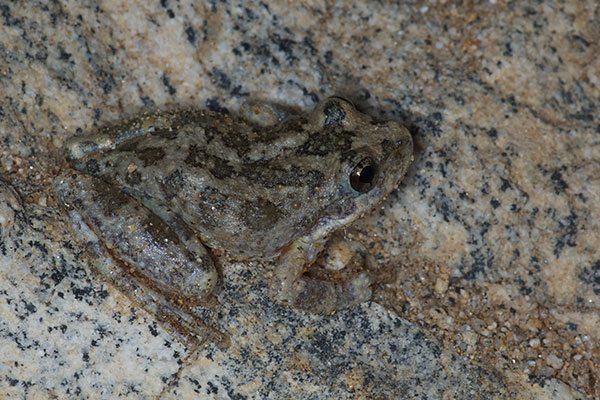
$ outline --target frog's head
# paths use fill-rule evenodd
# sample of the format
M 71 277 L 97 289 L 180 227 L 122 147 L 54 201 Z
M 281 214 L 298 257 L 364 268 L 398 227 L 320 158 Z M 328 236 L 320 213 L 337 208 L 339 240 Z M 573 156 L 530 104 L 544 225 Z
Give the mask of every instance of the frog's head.
M 338 150 L 330 152 L 327 158 L 329 177 L 327 184 L 329 195 L 322 205 L 317 229 L 312 233 L 319 237 L 325 237 L 330 232 L 348 225 L 365 213 L 371 210 L 394 189 L 398 186 L 412 161 L 413 143 L 412 138 L 407 129 L 394 121 L 378 121 L 360 112 L 347 100 L 337 97 L 331 97 L 318 104 L 311 115 L 311 123 L 317 126 L 321 135 L 325 136 L 329 146 Z

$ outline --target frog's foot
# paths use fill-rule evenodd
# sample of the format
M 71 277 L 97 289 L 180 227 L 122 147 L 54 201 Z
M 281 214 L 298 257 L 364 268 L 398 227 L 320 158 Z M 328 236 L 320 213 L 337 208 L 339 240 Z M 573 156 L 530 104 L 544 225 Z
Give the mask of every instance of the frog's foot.
M 195 307 L 209 305 L 217 279 L 216 269 L 207 251 L 196 237 L 188 234 L 189 229 L 179 225 L 172 226 L 156 215 L 137 200 L 97 178 L 74 172 L 55 179 L 54 190 L 58 199 L 64 204 L 72 223 L 71 229 L 77 241 L 86 247 L 93 269 L 120 289 L 133 301 L 153 315 L 187 344 L 209 340 L 223 346 L 227 343 L 226 336 L 202 322 L 194 312 Z
M 295 308 L 303 309 L 318 313 L 328 314 L 340 309 L 356 305 L 371 299 L 373 279 L 369 270 L 373 269 L 374 260 L 366 252 L 363 246 L 356 242 L 349 242 L 338 239 L 334 239 L 332 243 L 327 243 L 327 250 L 319 255 L 319 245 L 311 244 L 301 240 L 295 241 L 283 252 L 276 270 L 271 289 L 276 300 Z M 315 266 L 322 271 L 315 273 L 305 274 L 307 267 L 316 260 Z M 338 273 L 343 269 L 349 269 L 355 272 L 350 276 Z M 367 271 L 356 272 L 356 269 L 367 267 Z
M 330 281 L 319 280 L 303 277 L 296 282 L 288 296 L 288 303 L 297 308 L 323 314 L 330 314 L 337 310 L 354 306 L 371 299 L 372 293 L 370 287 L 371 283 L 371 279 L 367 273 L 361 273 L 360 275 L 350 280 L 344 281 L 339 283 Z

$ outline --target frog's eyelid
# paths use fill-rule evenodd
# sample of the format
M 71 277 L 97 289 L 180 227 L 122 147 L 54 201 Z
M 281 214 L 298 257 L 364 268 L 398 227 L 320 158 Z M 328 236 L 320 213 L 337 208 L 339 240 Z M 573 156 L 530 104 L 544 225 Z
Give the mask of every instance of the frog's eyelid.
M 327 99 L 328 100 L 334 99 L 338 99 L 349 104 L 351 106 L 355 108 L 355 106 L 353 102 L 347 98 L 341 96 L 335 95 L 337 96 L 332 96 Z

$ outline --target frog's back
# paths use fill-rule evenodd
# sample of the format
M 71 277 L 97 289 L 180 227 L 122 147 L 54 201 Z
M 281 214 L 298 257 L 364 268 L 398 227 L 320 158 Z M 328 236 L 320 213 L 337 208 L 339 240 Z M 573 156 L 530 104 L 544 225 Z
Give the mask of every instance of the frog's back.
M 289 119 L 279 126 L 270 128 L 260 128 L 224 114 L 186 111 L 173 120 L 169 126 L 152 129 L 148 134 L 126 140 L 113 149 L 88 155 L 74 162 L 75 169 L 118 184 L 125 192 L 139 199 L 151 208 L 162 207 L 178 214 L 201 238 L 208 246 L 222 249 L 234 255 L 253 257 L 267 257 L 273 255 L 293 238 L 302 235 L 317 217 L 314 211 L 324 194 L 328 183 L 322 169 L 328 165 L 327 154 L 303 156 L 299 150 L 309 139 L 311 132 L 306 128 L 307 120 L 301 117 Z

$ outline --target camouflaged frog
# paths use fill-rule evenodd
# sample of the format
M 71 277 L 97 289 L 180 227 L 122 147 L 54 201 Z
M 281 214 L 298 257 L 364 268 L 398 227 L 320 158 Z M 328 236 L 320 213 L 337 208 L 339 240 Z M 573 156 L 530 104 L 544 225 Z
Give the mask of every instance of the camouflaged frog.
M 209 335 L 213 341 L 223 341 L 193 316 L 192 308 L 209 304 L 218 279 L 212 256 L 219 254 L 236 260 L 278 258 L 270 284 L 272 299 L 293 307 L 321 313 L 328 313 L 369 300 L 374 278 L 368 268 L 341 280 L 307 276 L 306 271 L 326 252 L 328 258 L 318 264 L 326 270 L 341 270 L 349 263 L 365 262 L 364 246 L 338 239 L 327 245 L 332 233 L 345 227 L 374 207 L 399 184 L 412 160 L 413 142 L 408 130 L 393 121 L 378 121 L 359 112 L 347 100 L 333 97 L 322 101 L 309 115 L 288 117 L 272 126 L 235 118 L 228 114 L 194 110 L 156 113 L 86 136 L 73 138 L 66 144 L 66 156 L 75 170 L 56 178 L 53 190 L 68 211 L 76 237 L 87 247 L 94 269 L 160 319 L 187 335 Z

